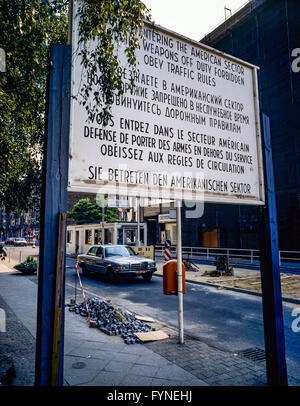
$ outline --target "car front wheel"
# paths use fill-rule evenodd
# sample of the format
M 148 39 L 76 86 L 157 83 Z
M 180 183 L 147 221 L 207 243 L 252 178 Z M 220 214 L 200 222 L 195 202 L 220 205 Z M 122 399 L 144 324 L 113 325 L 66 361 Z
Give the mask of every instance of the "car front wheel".
M 147 282 L 151 280 L 152 276 L 152 272 L 148 272 L 150 273 L 146 273 L 145 275 L 143 275 L 144 282 L 145 280 Z
M 106 272 L 106 276 L 109 283 L 114 283 L 116 279 L 116 277 L 114 271 L 112 269 L 108 269 Z

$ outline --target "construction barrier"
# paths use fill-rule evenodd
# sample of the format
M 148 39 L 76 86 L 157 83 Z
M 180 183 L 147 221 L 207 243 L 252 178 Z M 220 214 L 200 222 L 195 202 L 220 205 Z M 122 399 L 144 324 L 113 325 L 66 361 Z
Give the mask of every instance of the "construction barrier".
M 177 264 L 177 260 L 174 259 L 167 262 L 163 265 L 163 293 L 166 295 L 177 295 L 178 293 L 178 283 Z M 182 293 L 186 293 L 185 276 L 185 266 L 183 262 L 182 264 Z
M 89 323 L 90 321 L 91 323 L 90 313 L 88 308 L 87 301 L 85 296 L 84 291 L 81 280 L 79 272 L 79 265 L 77 261 L 76 263 L 76 270 L 80 286 L 82 294 L 86 308 L 88 316 Z

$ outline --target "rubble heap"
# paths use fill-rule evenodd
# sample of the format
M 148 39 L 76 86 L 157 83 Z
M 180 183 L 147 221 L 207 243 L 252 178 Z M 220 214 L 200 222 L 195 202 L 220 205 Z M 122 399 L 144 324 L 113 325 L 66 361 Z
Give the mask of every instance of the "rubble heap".
M 87 303 L 91 320 L 95 321 L 95 327 L 102 331 L 106 334 L 111 336 L 120 335 L 124 340 L 126 344 L 132 344 L 142 342 L 135 335 L 136 332 L 149 332 L 152 328 L 143 321 L 135 318 L 134 314 L 130 314 L 114 307 L 112 304 L 106 301 L 102 301 L 96 298 L 88 298 Z M 68 309 L 84 317 L 89 317 L 84 302 L 80 303 Z

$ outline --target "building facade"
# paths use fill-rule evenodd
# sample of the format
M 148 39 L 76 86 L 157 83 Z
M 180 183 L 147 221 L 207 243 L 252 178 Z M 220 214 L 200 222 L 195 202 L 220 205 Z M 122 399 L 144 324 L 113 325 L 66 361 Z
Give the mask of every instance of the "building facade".
M 300 26 L 299 22 L 300 10 L 300 0 L 252 0 L 223 23 L 203 38 L 201 42 L 260 67 L 259 75 L 260 108 L 270 119 L 278 225 L 279 245 L 280 250 L 300 250 Z M 184 245 L 231 247 L 242 248 L 258 248 L 259 240 L 259 209 L 255 207 L 205 204 L 203 216 L 198 219 L 187 219 L 184 215 L 183 240 Z
M 34 238 L 39 240 L 40 228 L 40 218 L 39 209 L 33 205 L 32 208 L 22 212 L 20 214 L 12 213 L 8 216 L 5 212 L 5 206 L 0 207 L 0 241 L 4 241 L 6 238 L 13 237 L 25 237 L 29 242 Z

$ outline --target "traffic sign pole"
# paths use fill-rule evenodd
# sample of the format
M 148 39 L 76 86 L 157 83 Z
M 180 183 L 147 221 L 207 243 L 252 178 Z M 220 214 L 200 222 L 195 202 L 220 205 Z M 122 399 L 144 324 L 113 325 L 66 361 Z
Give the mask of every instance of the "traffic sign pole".
M 103 195 L 102 210 L 102 243 L 105 244 L 105 195 Z
M 266 357 L 267 377 L 268 384 L 274 386 L 285 386 L 288 384 L 287 377 L 287 371 L 285 353 L 285 344 L 281 286 L 279 260 L 277 223 L 274 179 L 271 142 L 270 125 L 269 118 L 264 114 L 262 115 L 263 133 L 264 168 L 265 180 L 265 192 L 266 206 L 261 209 L 262 233 L 260 255 L 261 266 L 262 296 L 263 308 Z
M 183 287 L 182 280 L 182 246 L 181 223 L 181 204 L 180 200 L 176 200 L 177 207 L 176 205 L 177 215 L 177 281 L 178 303 L 178 319 L 179 339 L 179 343 L 182 344 L 184 343 L 183 316 L 183 290 L 182 285 Z
M 62 237 L 62 230 L 59 226 L 61 213 L 66 213 L 67 209 L 68 157 L 69 147 L 70 101 L 70 81 L 72 52 L 71 46 L 51 45 L 51 67 L 47 90 L 46 118 L 45 155 L 43 165 L 43 182 L 41 210 L 40 256 L 38 278 L 37 333 L 36 338 L 36 353 L 35 384 L 38 386 L 63 385 L 63 358 L 64 336 L 64 285 L 65 241 Z M 53 358 L 53 344 L 55 344 L 55 358 Z M 58 251 L 60 254 L 58 262 Z M 57 304 L 61 304 L 61 309 Z
M 140 198 L 138 195 L 137 200 L 137 246 L 140 246 Z

